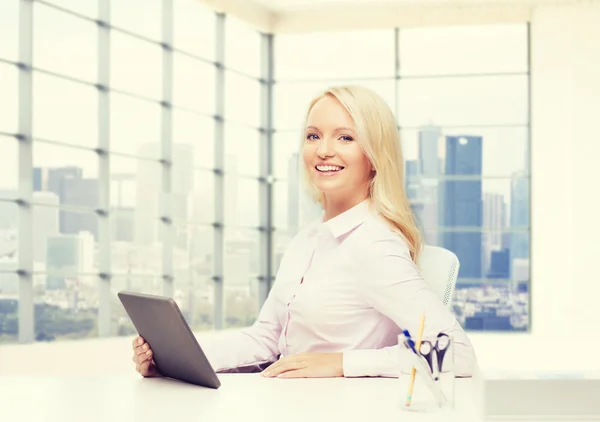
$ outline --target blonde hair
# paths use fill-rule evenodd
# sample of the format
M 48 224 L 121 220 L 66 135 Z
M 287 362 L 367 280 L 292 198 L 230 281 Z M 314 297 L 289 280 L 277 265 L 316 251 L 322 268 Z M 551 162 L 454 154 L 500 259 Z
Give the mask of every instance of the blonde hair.
M 375 170 L 369 186 L 369 195 L 376 211 L 380 213 L 390 225 L 392 229 L 404 238 L 408 245 L 412 260 L 417 263 L 422 244 L 422 238 L 415 221 L 405 189 L 404 182 L 404 160 L 396 120 L 390 108 L 381 97 L 369 89 L 359 86 L 337 86 L 328 89 L 313 99 L 306 114 L 305 123 L 315 103 L 327 96 L 331 96 L 341 103 L 353 118 L 358 136 L 358 142 L 363 151 L 370 161 Z M 306 184 L 310 194 L 317 203 L 324 205 L 324 194 L 311 183 L 306 170 L 303 165 Z

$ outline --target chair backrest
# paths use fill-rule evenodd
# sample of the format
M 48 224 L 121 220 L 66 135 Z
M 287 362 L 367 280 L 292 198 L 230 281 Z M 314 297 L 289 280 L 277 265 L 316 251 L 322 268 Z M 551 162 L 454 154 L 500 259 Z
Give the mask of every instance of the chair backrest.
M 450 307 L 452 302 L 452 297 L 458 275 L 460 263 L 457 256 L 452 252 L 444 248 L 436 246 L 425 245 L 420 255 L 419 266 L 423 277 L 433 290 L 440 298 L 446 306 Z

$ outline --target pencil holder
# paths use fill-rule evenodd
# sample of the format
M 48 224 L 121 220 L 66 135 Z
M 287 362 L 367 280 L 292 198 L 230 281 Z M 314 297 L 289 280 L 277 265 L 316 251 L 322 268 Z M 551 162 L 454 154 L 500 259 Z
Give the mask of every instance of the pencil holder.
M 412 339 L 413 343 L 409 342 L 404 335 L 399 335 L 399 385 L 401 408 L 406 411 L 419 412 L 431 412 L 450 411 L 454 409 L 455 395 L 454 346 L 453 337 L 441 333 L 437 336 L 423 338 L 419 346 L 416 339 Z

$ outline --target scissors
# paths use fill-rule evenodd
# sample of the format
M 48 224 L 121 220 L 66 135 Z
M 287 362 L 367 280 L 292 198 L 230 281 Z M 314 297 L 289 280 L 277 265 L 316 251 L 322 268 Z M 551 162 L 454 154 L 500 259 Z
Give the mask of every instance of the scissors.
M 442 370 L 443 359 L 450 345 L 450 339 L 448 335 L 444 333 L 439 333 L 434 344 L 431 342 L 426 340 L 422 341 L 419 350 L 419 354 L 424 357 L 428 364 L 434 377 L 435 381 L 439 380 L 439 374 Z M 436 351 L 437 363 L 437 373 L 434 367 L 433 352 Z

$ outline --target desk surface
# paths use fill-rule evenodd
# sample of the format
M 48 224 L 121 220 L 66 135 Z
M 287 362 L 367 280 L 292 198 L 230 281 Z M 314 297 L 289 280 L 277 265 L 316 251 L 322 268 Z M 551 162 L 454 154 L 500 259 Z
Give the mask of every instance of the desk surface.
M 413 420 L 417 421 L 440 420 L 441 415 L 408 413 L 401 409 L 401 400 L 406 391 L 397 379 L 373 378 L 337 379 L 268 379 L 256 374 L 219 374 L 223 386 L 217 391 L 163 378 L 147 379 L 132 375 L 45 377 L 0 377 L 0 398 L 2 419 L 9 421 L 44 421 L 48 422 L 93 421 L 141 421 L 145 422 L 196 421 L 251 421 L 270 422 L 355 420 L 372 421 Z M 469 379 L 457 380 L 457 408 L 451 420 L 474 420 L 475 402 L 470 397 L 474 381 Z

